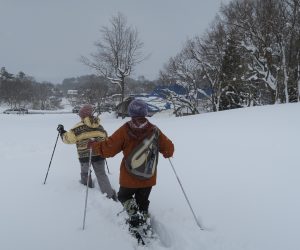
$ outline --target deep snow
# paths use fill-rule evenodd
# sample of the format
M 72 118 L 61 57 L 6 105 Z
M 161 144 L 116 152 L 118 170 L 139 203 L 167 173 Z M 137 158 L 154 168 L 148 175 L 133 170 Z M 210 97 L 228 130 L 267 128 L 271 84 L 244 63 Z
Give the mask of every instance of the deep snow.
M 150 197 L 150 212 L 159 223 L 159 230 L 163 243 L 156 243 L 149 249 L 204 250 L 296 250 L 300 249 L 299 237 L 300 227 L 300 187 L 299 152 L 300 104 L 287 104 L 243 109 L 178 118 L 172 117 L 166 113 L 149 118 L 175 143 L 175 154 L 172 161 L 196 214 L 208 230 L 199 231 L 168 161 L 160 156 L 158 171 L 158 184 L 154 187 Z M 133 249 L 136 245 L 135 240 L 129 235 L 123 222 L 125 215 L 115 216 L 122 209 L 121 205 L 105 198 L 100 192 L 98 187 L 89 190 L 86 230 L 82 230 L 85 193 L 85 189 L 79 182 L 79 165 L 74 145 L 65 145 L 59 140 L 55 152 L 46 185 L 43 184 L 57 134 L 56 130 L 57 124 L 62 123 L 68 130 L 79 120 L 75 114 L 56 114 L 8 115 L 0 114 L 0 125 L 1 137 L 0 146 L 1 156 L 0 161 L 1 171 L 0 194 L 1 199 L 0 212 L 0 250 L 34 250 Z M 109 177 L 114 188 L 118 190 L 118 176 L 121 153 L 114 158 L 107 159 L 111 173 Z M 105 114 L 100 117 L 103 125 L 110 134 L 127 120 L 116 119 L 111 115 Z

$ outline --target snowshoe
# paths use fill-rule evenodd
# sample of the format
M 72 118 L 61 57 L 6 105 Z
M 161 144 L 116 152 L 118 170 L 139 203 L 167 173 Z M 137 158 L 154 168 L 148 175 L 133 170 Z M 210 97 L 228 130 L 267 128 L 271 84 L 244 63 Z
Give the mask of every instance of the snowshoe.
M 145 245 L 149 244 L 153 239 L 157 239 L 157 237 L 154 232 L 152 227 L 150 217 L 147 212 L 147 217 L 143 214 L 145 213 L 138 212 L 137 213 L 131 216 L 130 217 L 127 221 L 129 225 L 129 232 L 138 240 L 138 244 Z
M 113 192 L 112 196 L 108 196 L 107 194 L 107 198 L 111 199 L 116 202 L 118 202 L 118 198 L 117 194 L 115 190 L 113 190 Z
M 145 239 L 143 237 L 139 231 L 138 228 L 131 227 L 130 226 L 129 231 L 133 236 L 134 237 L 136 238 L 139 245 L 146 245 Z

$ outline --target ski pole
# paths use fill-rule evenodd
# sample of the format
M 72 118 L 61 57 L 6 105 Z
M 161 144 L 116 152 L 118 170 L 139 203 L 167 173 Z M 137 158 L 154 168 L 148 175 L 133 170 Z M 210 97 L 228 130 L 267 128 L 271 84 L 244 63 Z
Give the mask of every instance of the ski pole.
M 170 163 L 174 173 L 176 177 L 181 188 L 187 202 L 193 215 L 196 222 L 196 223 L 201 230 L 205 230 L 204 229 L 197 218 L 194 212 L 190 202 L 185 192 L 180 180 L 172 163 L 169 157 L 168 159 Z
M 91 180 L 91 164 L 92 152 L 92 148 L 90 148 L 89 155 L 89 161 L 88 172 L 88 176 L 86 188 L 85 205 L 84 210 L 83 225 L 82 230 L 86 229 L 85 228 L 86 213 L 87 205 L 88 195 L 89 183 Z
M 109 170 L 108 164 L 106 158 L 105 160 L 106 165 L 108 173 L 109 174 L 111 174 Z
M 59 133 L 58 133 L 55 144 L 52 154 L 48 168 L 45 178 L 43 185 L 44 184 L 46 183 L 46 181 L 49 171 L 52 161 L 52 160 L 56 147 L 59 135 Z

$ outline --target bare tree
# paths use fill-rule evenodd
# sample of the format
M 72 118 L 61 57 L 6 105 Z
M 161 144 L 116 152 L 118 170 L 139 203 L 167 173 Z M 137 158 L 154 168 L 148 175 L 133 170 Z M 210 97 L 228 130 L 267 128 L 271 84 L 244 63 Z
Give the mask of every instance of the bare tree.
M 90 77 L 90 81 L 85 84 L 79 88 L 79 94 L 78 98 L 81 99 L 77 101 L 80 103 L 87 103 L 100 107 L 104 100 L 104 97 L 107 96 L 108 92 L 108 87 L 105 83 L 100 81 L 96 78 Z
M 39 83 L 33 82 L 31 95 L 33 108 L 38 109 L 44 110 L 47 109 L 51 109 L 52 103 L 50 98 L 52 94 L 53 85 L 50 83 L 45 83 L 41 84 Z M 60 105 L 53 105 L 55 107 Z
M 109 79 L 111 83 L 119 85 L 121 93 L 121 102 L 124 100 L 125 78 L 130 75 L 134 67 L 139 63 L 145 59 L 142 53 L 143 44 L 140 40 L 138 30 L 128 25 L 126 17 L 122 14 L 118 12 L 117 16 L 113 16 L 110 21 L 110 27 L 102 27 L 101 32 L 102 36 L 100 41 L 96 42 L 97 52 L 90 55 L 90 58 L 85 57 L 81 57 L 81 61 L 88 66 L 96 70 L 101 75 Z
M 184 96 L 180 96 L 173 92 L 165 89 L 165 94 L 166 98 L 170 100 L 173 104 L 175 114 L 180 116 L 180 112 L 177 112 L 178 106 L 182 108 L 189 107 L 188 110 L 193 114 L 198 113 L 197 106 L 198 108 L 198 84 L 200 76 L 200 69 L 196 61 L 190 58 L 189 58 L 188 50 L 184 49 L 174 57 L 170 58 L 168 63 L 164 67 L 164 68 L 160 73 L 160 77 L 162 81 L 168 81 L 172 84 L 176 83 L 178 85 L 184 88 L 186 92 Z M 174 103 L 175 98 L 176 100 L 176 106 Z
M 224 26 L 217 18 L 214 23 L 211 25 L 210 29 L 202 39 L 198 36 L 190 40 L 187 44 L 187 49 L 190 54 L 190 58 L 196 61 L 201 69 L 202 78 L 205 80 L 210 87 L 211 92 L 212 92 L 209 99 L 212 105 L 213 111 L 219 111 L 220 102 L 220 98 L 222 94 L 223 89 L 222 88 L 221 80 L 223 61 L 226 45 L 226 40 L 227 34 Z M 202 90 L 201 93 L 206 94 Z

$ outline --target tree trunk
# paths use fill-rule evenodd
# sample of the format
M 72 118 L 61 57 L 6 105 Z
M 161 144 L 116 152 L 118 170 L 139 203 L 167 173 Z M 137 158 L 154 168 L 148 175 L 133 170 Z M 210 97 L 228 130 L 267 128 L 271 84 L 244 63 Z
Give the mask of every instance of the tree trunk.
M 297 86 L 298 100 L 299 103 L 300 99 L 300 52 L 299 50 L 297 57 L 298 57 L 297 60 L 298 58 L 297 62 L 298 60 L 297 65 L 297 79 L 296 77 L 297 81 Z
M 282 59 L 283 75 L 284 86 L 285 98 L 286 103 L 289 103 L 288 85 L 288 75 L 287 71 L 286 56 L 286 52 L 285 48 L 286 49 L 284 44 L 282 44 L 283 43 L 285 42 L 282 42 L 280 47 L 281 47 Z
M 125 101 L 124 100 L 124 96 L 125 98 L 124 94 L 125 96 L 125 77 L 122 76 L 121 81 L 121 102 Z

